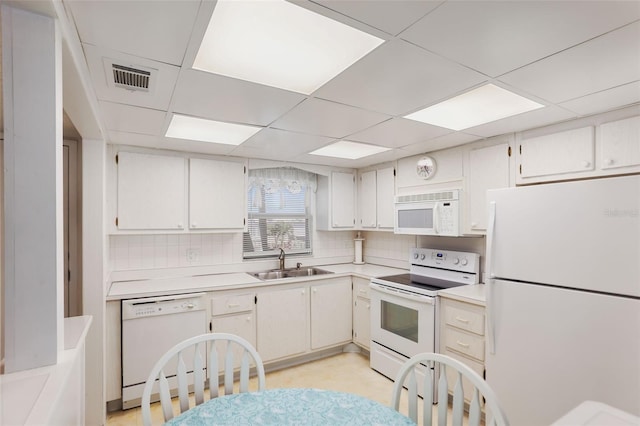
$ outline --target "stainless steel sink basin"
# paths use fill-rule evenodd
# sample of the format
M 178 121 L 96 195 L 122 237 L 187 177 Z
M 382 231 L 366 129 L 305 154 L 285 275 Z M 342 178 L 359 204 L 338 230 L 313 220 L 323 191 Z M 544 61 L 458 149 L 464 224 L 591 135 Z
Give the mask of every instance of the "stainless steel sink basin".
M 261 280 L 269 280 L 286 278 L 299 277 L 321 275 L 327 274 L 331 274 L 334 272 L 327 271 L 319 268 L 311 267 L 297 269 L 297 268 L 282 269 L 277 269 L 252 273 L 251 275 Z

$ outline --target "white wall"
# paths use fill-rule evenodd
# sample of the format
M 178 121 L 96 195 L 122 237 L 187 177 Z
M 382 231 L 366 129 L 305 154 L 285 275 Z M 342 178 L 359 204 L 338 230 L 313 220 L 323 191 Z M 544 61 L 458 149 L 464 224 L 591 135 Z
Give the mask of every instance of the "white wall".
M 100 425 L 105 423 L 106 416 L 105 399 L 104 359 L 105 345 L 105 320 L 106 272 L 104 266 L 106 262 L 106 240 L 104 232 L 105 190 L 105 168 L 106 146 L 102 140 L 86 140 L 82 141 L 82 162 L 83 166 L 82 181 L 82 195 L 83 215 L 82 232 L 83 262 L 82 274 L 83 290 L 83 314 L 93 316 L 93 324 L 87 336 L 86 347 L 86 414 L 85 425 Z
M 64 349 L 63 314 L 63 264 L 62 161 L 62 78 L 61 37 L 56 21 L 52 18 L 3 5 L 2 14 L 4 128 L 4 219 L 5 223 L 4 242 L 4 338 L 5 372 L 12 372 L 56 364 L 59 351 Z

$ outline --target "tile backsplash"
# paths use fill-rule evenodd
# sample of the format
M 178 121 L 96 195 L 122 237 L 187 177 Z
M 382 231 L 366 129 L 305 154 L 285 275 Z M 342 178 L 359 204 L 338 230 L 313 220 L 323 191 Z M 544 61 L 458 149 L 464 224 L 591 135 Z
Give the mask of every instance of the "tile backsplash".
M 167 234 L 145 235 L 110 235 L 110 271 L 118 271 L 157 269 L 199 266 L 208 266 L 225 265 L 242 263 L 242 233 L 217 233 L 213 234 Z M 315 232 L 313 242 L 313 259 L 344 257 L 353 257 L 354 249 L 354 232 L 350 231 L 342 232 Z

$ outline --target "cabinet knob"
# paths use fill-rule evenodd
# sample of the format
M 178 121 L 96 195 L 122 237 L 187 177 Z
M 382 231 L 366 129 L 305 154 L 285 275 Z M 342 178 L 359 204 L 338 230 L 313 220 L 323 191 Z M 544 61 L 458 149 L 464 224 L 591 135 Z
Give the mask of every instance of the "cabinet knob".
M 247 320 L 245 321 L 250 322 L 252 318 L 250 316 L 245 319 Z
M 304 289 L 302 289 L 301 292 L 302 295 L 305 295 L 306 293 Z
M 181 229 L 183 228 L 183 224 L 182 223 L 178 223 L 177 226 L 177 228 Z
M 317 288 L 313 288 L 313 293 L 317 293 Z
M 476 228 L 478 225 L 478 223 L 476 222 L 472 222 L 471 225 L 472 228 Z
M 615 163 L 614 159 L 610 158 L 609 158 L 605 160 L 605 164 L 609 166 L 613 165 Z
M 192 228 L 196 228 L 197 227 L 197 223 L 193 223 L 191 224 Z
M 587 160 L 583 161 L 583 164 L 584 168 L 589 168 L 591 166 L 591 162 L 589 161 L 585 161 Z

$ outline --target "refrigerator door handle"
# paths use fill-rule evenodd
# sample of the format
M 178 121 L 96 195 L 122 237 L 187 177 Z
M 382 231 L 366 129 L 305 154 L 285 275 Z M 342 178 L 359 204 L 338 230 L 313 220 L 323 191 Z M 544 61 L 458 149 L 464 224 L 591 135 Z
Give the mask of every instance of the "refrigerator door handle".
M 494 281 L 495 275 L 493 269 L 493 252 L 496 214 L 496 202 L 492 200 L 489 204 L 489 219 L 487 231 L 487 250 L 486 254 L 487 280 L 487 286 L 486 290 L 487 294 L 487 304 L 486 308 L 487 312 L 487 341 L 490 354 L 495 354 L 495 322 L 493 305 L 494 301 L 493 294 Z

